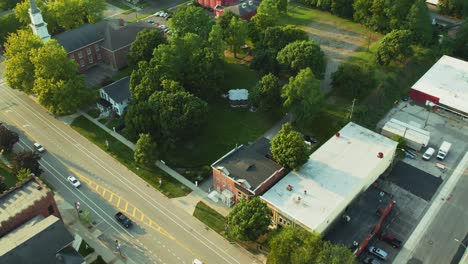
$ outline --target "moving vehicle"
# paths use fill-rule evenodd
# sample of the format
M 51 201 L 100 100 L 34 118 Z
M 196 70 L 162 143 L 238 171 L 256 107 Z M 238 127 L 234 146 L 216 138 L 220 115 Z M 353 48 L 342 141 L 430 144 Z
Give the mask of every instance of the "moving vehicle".
M 34 146 L 37 152 L 38 151 L 40 153 L 46 152 L 45 151 L 44 147 L 40 145 L 40 144 L 36 142 L 35 144 L 34 142 Z
M 117 212 L 115 216 L 116 220 L 126 228 L 130 228 L 132 225 L 133 224 L 131 220 L 121 212 Z
M 77 188 L 81 186 L 80 180 L 79 182 L 74 176 L 68 176 L 67 179 L 70 184 Z
M 446 141 L 444 141 L 441 145 L 438 152 L 437 157 L 438 160 L 444 160 L 450 149 L 452 144 Z
M 402 244 L 402 241 L 398 239 L 394 236 L 386 233 L 382 233 L 380 237 L 380 240 L 384 241 L 391 245 L 392 247 L 396 248 L 400 248 Z
M 381 249 L 373 246 L 372 246 L 370 247 L 369 248 L 369 252 L 374 255 L 378 257 L 383 260 L 386 260 L 388 256 L 388 253 Z
M 368 264 L 379 264 L 381 263 L 374 258 L 370 257 L 366 257 L 363 261 L 363 263 Z
M 429 147 L 425 152 L 422 157 L 425 160 L 430 160 L 432 156 L 435 152 L 435 149 L 431 147 Z
M 192 263 L 193 264 L 203 264 L 203 262 L 202 261 L 198 259 L 194 259 Z

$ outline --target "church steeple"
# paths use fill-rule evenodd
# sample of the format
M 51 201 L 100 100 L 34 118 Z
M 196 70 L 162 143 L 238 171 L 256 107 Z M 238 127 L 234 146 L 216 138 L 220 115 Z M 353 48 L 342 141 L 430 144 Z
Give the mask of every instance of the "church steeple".
M 29 12 L 30 17 L 31 21 L 31 27 L 34 33 L 40 37 L 44 43 L 50 40 L 50 35 L 48 32 L 47 27 L 47 23 L 45 23 L 42 17 L 40 9 L 37 6 L 35 0 L 29 0 L 30 5 Z

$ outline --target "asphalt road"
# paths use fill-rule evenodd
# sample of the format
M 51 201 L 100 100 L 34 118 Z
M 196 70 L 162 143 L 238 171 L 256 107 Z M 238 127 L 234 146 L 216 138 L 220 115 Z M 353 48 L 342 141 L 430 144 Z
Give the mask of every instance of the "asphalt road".
M 434 219 L 427 229 L 426 233 L 423 235 L 413 253 L 412 257 L 408 263 L 420 263 L 429 264 L 450 263 L 455 255 L 458 249 L 463 246 L 456 240 L 463 241 L 468 231 L 468 169 L 467 167 L 451 194 L 450 199 L 447 199 Z
M 41 143 L 48 151 L 42 155 L 41 164 L 44 170 L 43 177 L 71 204 L 79 200 L 83 209 L 89 209 L 93 218 L 97 223 L 97 227 L 103 234 L 99 238 L 111 247 L 115 239 L 121 240 L 123 253 L 129 258 L 129 263 L 191 263 L 194 258 L 198 258 L 208 263 L 259 263 L 251 254 L 227 241 L 193 217 L 177 207 L 173 202 L 148 185 L 142 180 L 107 154 L 72 129 L 64 122 L 52 116 L 26 95 L 9 89 L 3 79 L 0 79 L 0 120 L 13 127 L 20 135 L 21 140 L 19 146 L 30 148 L 33 141 Z M 82 188 L 76 189 L 66 182 L 66 177 L 70 174 L 92 180 L 128 201 L 144 213 L 146 220 L 150 219 L 156 225 L 148 226 L 142 218 L 135 219 L 136 225 L 129 231 L 117 224 L 113 217 L 117 210 L 84 183 Z

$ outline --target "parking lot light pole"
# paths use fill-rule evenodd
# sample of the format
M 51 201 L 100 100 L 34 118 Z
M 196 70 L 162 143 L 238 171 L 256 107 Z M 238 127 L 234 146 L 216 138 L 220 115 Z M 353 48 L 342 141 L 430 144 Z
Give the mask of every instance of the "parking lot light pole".
M 466 251 L 467 248 L 467 244 L 466 246 L 463 242 L 456 238 L 454 238 L 454 242 L 455 240 L 457 242 L 465 248 Z

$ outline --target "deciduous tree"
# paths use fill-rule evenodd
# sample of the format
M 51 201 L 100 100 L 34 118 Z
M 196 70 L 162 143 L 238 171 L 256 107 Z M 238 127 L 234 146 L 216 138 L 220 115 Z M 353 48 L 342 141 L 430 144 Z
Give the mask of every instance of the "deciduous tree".
M 21 168 L 17 173 L 16 177 L 17 177 L 20 182 L 26 181 L 26 180 L 30 179 L 31 171 L 30 169 L 26 168 Z
M 393 30 L 393 31 L 385 35 L 381 42 L 381 43 L 377 50 L 376 56 L 376 60 L 378 64 L 384 65 L 388 65 L 392 61 L 402 59 L 409 56 L 412 52 L 411 46 L 411 32 L 407 30 Z
M 259 108 L 263 111 L 268 111 L 272 109 L 281 105 L 281 89 L 282 87 L 279 79 L 273 74 L 269 73 L 269 74 L 265 75 L 254 88 L 252 99 Z
M 151 165 L 155 162 L 157 157 L 156 153 L 157 145 L 153 138 L 152 138 L 150 134 L 143 134 L 143 133 L 139 135 L 139 138 L 136 144 L 136 148 L 134 152 L 134 158 L 135 162 L 140 164 L 147 165 Z
M 210 16 L 208 16 L 202 8 L 191 5 L 192 6 L 185 6 L 179 7 L 172 17 L 169 21 L 169 26 L 172 30 L 172 35 L 183 36 L 188 33 L 193 33 L 199 35 L 204 40 L 208 39 L 209 34 L 214 23 Z
M 20 90 L 26 93 L 32 93 L 34 82 L 34 65 L 31 60 L 32 54 L 35 54 L 42 45 L 41 39 L 30 31 L 24 30 L 20 30 L 15 33 L 9 35 L 5 44 L 6 54 L 7 59 L 5 61 L 5 77 L 8 84 L 12 88 Z
M 0 152 L 9 153 L 13 148 L 14 144 L 15 144 L 19 141 L 19 137 L 17 133 L 8 129 L 4 126 L 0 124 Z
M 50 40 L 34 54 L 31 59 L 34 65 L 35 78 L 33 91 L 38 97 L 39 102 L 51 112 L 59 115 L 72 113 L 85 104 L 89 102 L 92 97 L 92 91 L 85 87 L 83 76 L 77 74 L 77 65 L 74 61 L 70 60 L 64 48 L 58 44 L 55 40 Z
M 230 237 L 241 240 L 256 240 L 260 235 L 264 234 L 268 231 L 268 227 L 271 223 L 270 215 L 270 210 L 264 202 L 259 197 L 255 197 L 249 200 L 241 199 L 233 208 L 227 217 L 228 228 L 227 233 Z
M 38 153 L 29 151 L 24 151 L 15 154 L 12 159 L 12 170 L 15 175 L 19 175 L 18 174 L 21 169 L 28 169 L 37 176 L 38 176 L 42 173 L 42 169 L 40 167 L 39 161 L 41 157 Z
M 323 79 L 326 65 L 325 60 L 324 53 L 316 43 L 316 42 L 312 40 L 306 41 L 296 41 L 289 44 L 281 50 L 278 54 L 277 58 L 279 62 L 287 66 L 291 75 L 297 74 L 299 71 L 308 67 L 312 69 L 318 79 Z
M 370 66 L 345 63 L 341 64 L 336 72 L 332 74 L 332 87 L 340 94 L 351 99 L 356 98 L 361 99 L 367 96 L 367 92 L 376 87 L 376 80 L 373 69 L 369 67 Z
M 310 121 L 319 111 L 323 102 L 323 95 L 320 89 L 320 82 L 315 77 L 310 67 L 302 70 L 294 77 L 290 77 L 289 82 L 282 88 L 282 97 L 284 101 L 283 105 L 293 113 L 298 120 L 303 121 Z
M 406 28 L 412 32 L 412 38 L 414 43 L 419 44 L 427 45 L 431 43 L 434 35 L 434 29 L 431 22 L 431 17 L 428 9 L 424 0 L 416 0 L 414 4 L 410 8 L 408 15 L 406 19 Z
M 260 4 L 257 10 L 257 14 L 252 18 L 252 22 L 254 23 L 256 28 L 261 31 L 264 30 L 269 27 L 277 25 L 280 17 L 280 11 L 276 2 L 276 0 L 263 0 Z
M 301 228 L 297 227 L 284 226 L 279 233 L 272 238 L 269 243 L 271 249 L 269 253 L 267 263 L 272 264 L 295 263 L 307 263 L 312 264 L 316 263 L 315 259 L 319 254 L 322 242 L 320 236 L 315 233 L 309 232 Z M 326 264 L 331 262 L 322 262 Z
M 7 14 L 0 17 L 0 43 L 5 43 L 8 35 L 17 31 L 21 26 L 21 25 L 14 15 L 15 14 Z
M 284 167 L 297 170 L 308 160 L 309 153 L 308 152 L 308 148 L 299 132 L 293 130 L 292 126 L 288 122 L 282 126 L 282 127 L 278 134 L 274 136 L 272 140 L 270 149 L 272 153 L 273 157 L 277 163 Z
M 242 45 L 245 44 L 245 41 L 247 37 L 248 31 L 247 24 L 244 20 L 234 16 L 231 21 L 227 30 L 226 38 L 226 43 L 228 44 L 229 50 L 233 52 L 234 53 L 234 57 L 237 57 L 237 53 L 238 53 Z
M 155 48 L 161 44 L 166 43 L 166 39 L 164 35 L 161 31 L 157 30 L 146 29 L 139 32 L 135 40 L 131 45 L 129 55 L 131 65 L 136 65 L 140 61 L 150 61 L 153 56 L 153 52 Z

